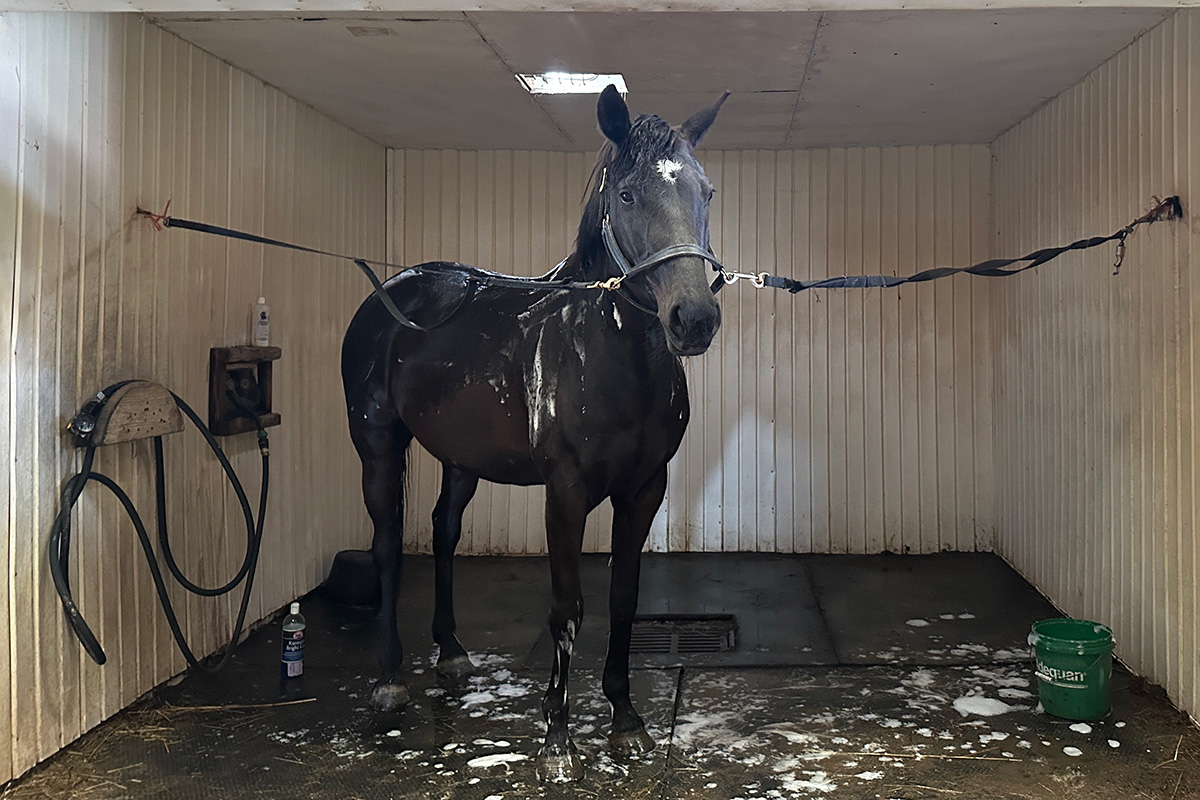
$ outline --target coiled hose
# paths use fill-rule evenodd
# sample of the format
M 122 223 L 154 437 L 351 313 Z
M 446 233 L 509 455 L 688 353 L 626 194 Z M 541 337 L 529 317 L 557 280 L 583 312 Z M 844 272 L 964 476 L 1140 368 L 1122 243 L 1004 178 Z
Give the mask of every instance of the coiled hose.
M 154 438 L 157 527 L 160 549 L 169 572 L 186 590 L 201 596 L 220 596 L 231 591 L 244 581 L 244 588 L 233 632 L 222 657 L 215 665 L 203 665 L 188 646 L 167 591 L 165 581 L 144 522 L 128 494 L 111 478 L 92 469 L 96 446 L 89 441 L 85 446 L 82 469 L 65 482 L 61 496 L 62 505 L 51 529 L 48 547 L 50 572 L 70 626 L 92 660 L 103 666 L 107 657 L 97 638 L 83 617 L 72 595 L 69 581 L 70 525 L 72 511 L 88 481 L 96 481 L 109 489 L 123 506 L 134 526 L 146 558 L 160 603 L 175 641 L 190 666 L 203 672 L 215 672 L 227 665 L 242 632 L 260 552 L 269 482 L 269 441 L 258 415 L 239 397 L 230 391 L 229 397 L 244 415 L 254 420 L 257 429 L 262 468 L 261 489 L 256 522 L 244 489 L 221 447 L 209 429 L 187 403 L 171 391 L 172 398 L 203 436 L 225 472 L 235 492 L 245 520 L 247 536 L 246 555 L 237 573 L 225 585 L 214 588 L 201 587 L 187 578 L 178 566 L 171 549 L 167 530 L 164 458 L 161 435 Z M 107 397 L 129 381 L 108 386 L 98 397 Z

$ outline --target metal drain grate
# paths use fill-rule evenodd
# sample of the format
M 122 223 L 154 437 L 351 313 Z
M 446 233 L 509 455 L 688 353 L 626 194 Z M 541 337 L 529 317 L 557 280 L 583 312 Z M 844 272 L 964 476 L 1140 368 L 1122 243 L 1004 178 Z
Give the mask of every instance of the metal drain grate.
M 737 648 L 737 624 L 734 615 L 648 615 L 635 617 L 631 637 L 631 652 L 646 654 L 697 654 L 729 652 Z

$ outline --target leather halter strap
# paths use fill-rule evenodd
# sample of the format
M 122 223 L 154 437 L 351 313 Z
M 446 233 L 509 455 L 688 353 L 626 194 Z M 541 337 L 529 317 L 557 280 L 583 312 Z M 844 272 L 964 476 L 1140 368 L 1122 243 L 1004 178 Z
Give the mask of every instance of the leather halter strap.
M 712 264 L 719 273 L 710 287 L 714 294 L 724 285 L 727 271 L 711 250 L 703 248 L 696 244 L 687 243 L 670 245 L 654 252 L 635 264 L 625 254 L 615 236 L 608 211 L 608 198 L 605 191 L 607 182 L 607 168 L 603 169 L 598 191 L 601 197 L 603 215 L 601 225 L 602 238 L 609 255 L 622 273 L 620 277 L 610 280 L 613 289 L 617 289 L 626 300 L 645 313 L 656 315 L 657 311 L 648 307 L 635 299 L 621 285 L 626 279 L 637 276 L 673 259 L 687 256 L 699 258 Z

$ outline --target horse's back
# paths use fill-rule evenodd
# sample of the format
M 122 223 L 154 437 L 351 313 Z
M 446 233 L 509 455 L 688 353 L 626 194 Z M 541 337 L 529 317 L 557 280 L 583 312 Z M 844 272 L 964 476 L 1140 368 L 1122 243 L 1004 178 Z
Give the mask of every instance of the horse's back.
M 362 412 L 385 403 L 433 456 L 492 481 L 525 484 L 542 482 L 531 461 L 524 384 L 524 343 L 527 333 L 520 317 L 546 293 L 482 286 L 471 293 L 466 278 L 485 274 L 468 267 L 437 262 L 429 266 L 437 270 L 405 272 L 385 283 L 385 290 L 403 314 L 430 331 L 415 331 L 398 323 L 374 294 L 362 303 L 348 329 L 343 345 L 343 376 L 351 427 L 371 422 Z

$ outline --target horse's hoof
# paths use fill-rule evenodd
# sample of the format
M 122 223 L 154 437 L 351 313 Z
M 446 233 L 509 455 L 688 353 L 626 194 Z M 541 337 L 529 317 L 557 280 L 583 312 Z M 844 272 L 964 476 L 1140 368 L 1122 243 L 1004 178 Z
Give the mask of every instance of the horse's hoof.
M 572 743 L 566 748 L 559 747 L 551 748 L 545 745 L 539 750 L 536 760 L 536 773 L 539 780 L 543 782 L 562 783 L 573 782 L 582 779 L 584 772 L 584 765 Z
M 475 666 L 468 656 L 463 655 L 447 658 L 439 658 L 436 664 L 436 668 L 439 674 L 446 678 L 459 679 L 469 676 L 475 672 Z
M 407 705 L 410 701 L 410 695 L 407 686 L 400 682 L 390 682 L 382 680 L 375 684 L 372 690 L 370 704 L 376 711 L 385 712 L 395 711 Z
M 644 726 L 631 731 L 615 732 L 610 733 L 608 737 L 609 745 L 613 752 L 620 756 L 628 757 L 641 755 L 649 752 L 655 748 L 656 744 L 655 740 L 645 731 Z

